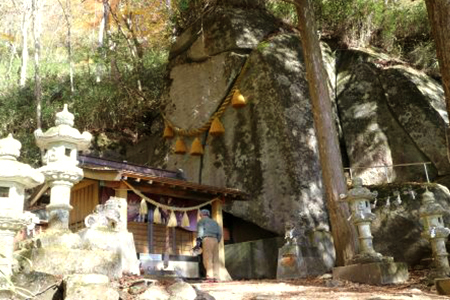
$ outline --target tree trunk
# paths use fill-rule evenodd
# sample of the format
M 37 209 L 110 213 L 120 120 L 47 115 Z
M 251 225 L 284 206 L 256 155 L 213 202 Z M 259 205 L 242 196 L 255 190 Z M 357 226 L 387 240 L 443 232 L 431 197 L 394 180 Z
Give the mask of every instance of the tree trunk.
M 104 47 L 105 43 L 105 38 L 107 34 L 109 22 L 109 8 L 110 8 L 109 4 L 109 0 L 103 0 L 103 14 L 102 19 L 100 23 L 98 39 L 98 48 L 100 48 Z M 98 63 L 96 68 L 97 76 L 96 81 L 99 82 L 101 81 L 101 76 L 102 74 L 100 66 L 99 67 Z
M 356 254 L 357 246 L 356 233 L 353 227 L 347 220 L 350 214 L 346 203 L 340 201 L 340 194 L 347 194 L 346 181 L 344 175 L 340 150 L 332 112 L 331 102 L 318 38 L 315 24 L 314 13 L 311 0 L 295 0 L 298 18 L 298 28 L 300 32 L 312 106 L 316 132 L 318 139 L 318 143 L 320 158 L 323 179 L 326 191 L 328 212 L 330 219 L 337 257 L 337 265 L 343 265 Z
M 10 82 L 11 76 L 11 71 L 13 66 L 14 60 L 14 59 L 17 55 L 17 51 L 13 41 L 9 43 L 11 51 L 11 56 L 9 62 L 7 71 L 5 75 L 5 78 L 7 82 Z
M 428 13 L 429 20 L 431 27 L 433 36 L 435 41 L 437 56 L 439 62 L 446 101 L 447 111 L 450 117 L 450 42 L 450 1 L 446 0 L 426 0 L 426 4 Z M 447 129 L 447 154 L 450 161 L 450 126 Z
M 34 46 L 34 60 L 35 82 L 35 87 L 34 92 L 36 104 L 36 116 L 37 128 L 41 128 L 41 112 L 42 94 L 42 90 L 40 72 L 40 53 L 41 47 L 40 43 L 41 23 L 41 13 L 40 4 L 41 6 L 40 0 L 33 0 L 32 3 L 33 28 Z
M 23 0 L 23 7 L 22 24 L 21 28 L 22 34 L 22 50 L 21 61 L 22 59 L 20 70 L 19 86 L 24 88 L 26 81 L 27 70 L 28 62 L 28 35 L 29 15 L 31 6 L 30 5 L 30 0 Z
M 67 43 L 68 59 L 69 67 L 70 89 L 72 94 L 74 91 L 74 87 L 73 64 L 72 56 L 71 35 L 72 16 L 71 5 L 71 0 L 66 0 L 65 8 L 64 6 L 61 1 L 62 0 L 58 0 L 59 3 L 63 12 L 66 21 L 67 29 Z

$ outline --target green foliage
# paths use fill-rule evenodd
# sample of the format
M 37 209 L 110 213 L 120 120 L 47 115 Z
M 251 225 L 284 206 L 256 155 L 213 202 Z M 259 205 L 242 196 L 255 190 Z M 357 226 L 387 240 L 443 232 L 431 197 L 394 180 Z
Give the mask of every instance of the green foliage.
M 284 2 L 279 0 L 267 0 L 266 3 L 266 9 L 267 9 L 280 19 L 289 24 L 294 25 L 297 23 L 297 17 L 296 10 L 293 4 Z
M 417 68 L 425 70 L 431 75 L 438 78 L 440 73 L 438 61 L 436 55 L 435 45 L 433 41 L 426 41 L 424 42 L 420 42 L 414 46 L 412 50 L 405 55 L 408 61 L 414 62 L 414 64 Z
M 200 17 L 203 12 L 204 8 L 209 5 L 212 1 L 208 0 L 174 0 L 172 6 L 173 10 L 172 21 L 176 28 L 177 32 L 180 32 L 191 25 Z
M 337 41 L 341 47 L 377 47 L 389 54 L 407 61 L 416 67 L 424 70 L 432 75 L 437 75 L 437 63 L 434 46 L 430 37 L 430 29 L 425 1 L 409 1 L 403 0 L 386 2 L 379 0 L 314 0 L 315 16 L 322 38 Z M 279 18 L 292 25 L 296 25 L 296 12 L 294 6 L 281 0 L 266 0 L 266 8 Z
M 113 52 L 107 47 L 98 50 L 92 57 L 86 56 L 90 53 L 83 48 L 76 52 L 75 59 L 75 91 L 71 93 L 68 71 L 68 64 L 54 61 L 43 62 L 41 69 L 42 73 L 42 91 L 43 95 L 42 112 L 42 126 L 44 130 L 54 125 L 55 113 L 61 110 L 64 103 L 69 103 L 69 109 L 75 116 L 76 127 L 81 130 L 88 130 L 94 133 L 99 132 L 119 133 L 123 135 L 137 136 L 150 130 L 149 115 L 154 115 L 159 109 L 159 100 L 164 78 L 167 61 L 167 50 L 153 50 L 149 49 L 144 52 L 138 68 L 130 56 L 128 47 L 123 39 L 118 35 L 114 37 L 115 48 Z M 18 88 L 17 83 L 17 74 L 13 73 L 13 79 L 3 84 L 0 94 L 0 137 L 5 137 L 10 131 L 22 144 L 21 160 L 32 165 L 38 165 L 40 161 L 40 153 L 35 144 L 33 133 L 36 128 L 36 106 L 34 100 L 34 80 L 30 79 L 24 88 Z M 97 82 L 97 69 L 100 65 L 102 72 L 101 81 Z M 142 87 L 139 91 L 138 80 L 140 80 Z M 16 61 L 15 66 L 20 64 Z

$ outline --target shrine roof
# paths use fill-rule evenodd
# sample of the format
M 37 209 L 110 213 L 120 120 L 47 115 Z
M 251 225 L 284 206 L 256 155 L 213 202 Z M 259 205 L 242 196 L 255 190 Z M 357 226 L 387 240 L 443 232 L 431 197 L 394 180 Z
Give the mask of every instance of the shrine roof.
M 142 190 L 157 193 L 161 193 L 165 190 L 178 191 L 174 195 L 178 195 L 193 199 L 198 198 L 199 200 L 204 199 L 211 198 L 211 196 L 223 198 L 227 200 L 248 200 L 249 196 L 244 192 L 234 188 L 206 185 L 185 180 L 182 171 L 173 171 L 139 165 L 126 162 L 120 162 L 99 158 L 79 155 L 80 168 L 83 168 L 85 178 L 113 182 L 119 182 L 124 180 Z

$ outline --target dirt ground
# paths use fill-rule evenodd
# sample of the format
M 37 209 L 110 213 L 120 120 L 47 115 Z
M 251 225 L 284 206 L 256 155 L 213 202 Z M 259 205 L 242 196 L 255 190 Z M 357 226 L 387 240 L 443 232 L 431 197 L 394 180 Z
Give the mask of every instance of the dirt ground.
M 248 280 L 214 283 L 206 283 L 199 281 L 187 281 L 197 289 L 198 299 L 203 300 L 326 300 L 412 300 L 416 299 L 425 300 L 450 299 L 449 296 L 438 295 L 432 281 L 427 276 L 431 270 L 410 271 L 410 278 L 406 283 L 394 285 L 375 286 L 344 281 L 333 280 L 331 274 L 325 274 L 324 276 L 304 279 L 280 281 L 274 280 Z M 147 287 L 145 281 L 153 282 L 158 285 L 162 285 L 167 287 L 175 282 L 177 278 L 157 278 L 145 276 L 133 276 L 119 280 L 122 299 L 130 300 L 138 298 L 139 294 L 143 293 Z
M 320 300 L 324 299 L 345 300 L 404 300 L 419 299 L 423 300 L 432 299 L 449 299 L 449 297 L 437 295 L 436 290 L 429 280 L 426 279 L 426 272 L 416 271 L 410 275 L 410 280 L 405 284 L 381 286 L 375 286 L 342 281 L 336 281 L 330 278 L 313 278 L 300 280 L 282 281 L 271 280 L 253 281 L 237 281 L 222 283 L 194 283 L 193 285 L 200 290 L 206 292 L 212 296 L 217 300 L 277 300 L 281 299 L 304 300 Z

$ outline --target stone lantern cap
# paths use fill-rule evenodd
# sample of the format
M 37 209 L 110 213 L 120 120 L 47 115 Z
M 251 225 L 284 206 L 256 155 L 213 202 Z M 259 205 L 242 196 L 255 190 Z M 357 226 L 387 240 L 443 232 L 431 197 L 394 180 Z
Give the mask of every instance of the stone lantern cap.
M 430 216 L 441 216 L 445 213 L 445 209 L 437 202 L 433 193 L 427 189 L 422 195 L 422 204 L 419 211 L 421 217 Z
M 90 144 L 92 137 L 90 133 L 85 131 L 81 134 L 77 129 L 73 127 L 74 123 L 74 115 L 68 111 L 68 107 L 65 103 L 63 110 L 56 114 L 55 126 L 50 128 L 44 133 L 43 133 L 41 129 L 37 129 L 34 133 L 36 140 L 37 146 L 41 149 L 48 149 L 52 144 L 61 143 L 69 143 L 75 145 L 77 150 L 87 150 Z
M 362 186 L 362 182 L 363 183 L 361 178 L 354 178 L 352 183 L 353 187 L 354 188 L 350 189 L 347 195 L 343 197 L 343 199 L 350 202 L 353 201 L 361 199 L 367 200 L 371 200 L 376 198 L 377 194 L 377 192 L 372 192 L 367 188 Z
M 17 161 L 17 159 L 20 155 L 21 143 L 17 140 L 13 138 L 10 133 L 6 138 L 0 140 L 0 181 L 7 182 L 13 182 L 21 184 L 26 188 L 32 188 L 44 182 L 44 176 L 42 173 L 28 165 Z

